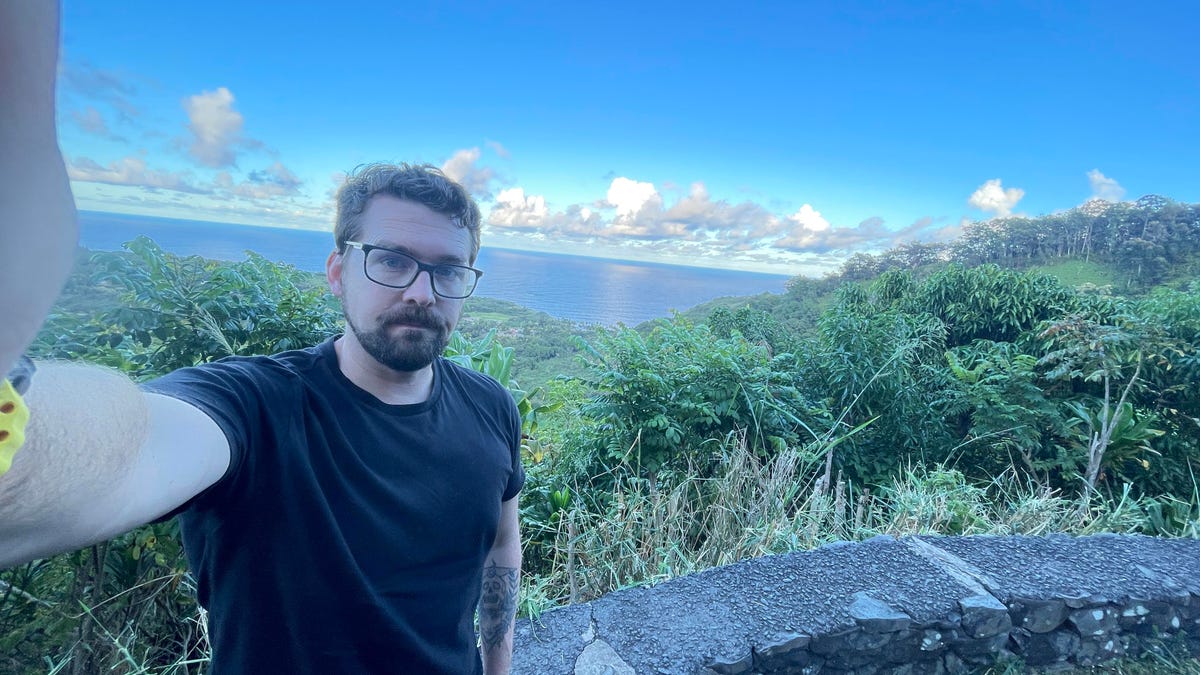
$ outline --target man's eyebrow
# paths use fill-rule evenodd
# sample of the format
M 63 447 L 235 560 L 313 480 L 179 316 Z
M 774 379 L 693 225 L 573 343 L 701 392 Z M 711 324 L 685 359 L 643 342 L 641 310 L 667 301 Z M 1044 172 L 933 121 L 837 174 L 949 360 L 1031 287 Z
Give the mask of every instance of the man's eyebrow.
M 464 266 L 468 265 L 466 259 L 453 254 L 447 254 L 431 260 L 424 258 L 407 246 L 386 240 L 381 240 L 370 244 L 373 246 L 384 248 L 405 253 L 423 262 L 433 264 L 450 264 Z

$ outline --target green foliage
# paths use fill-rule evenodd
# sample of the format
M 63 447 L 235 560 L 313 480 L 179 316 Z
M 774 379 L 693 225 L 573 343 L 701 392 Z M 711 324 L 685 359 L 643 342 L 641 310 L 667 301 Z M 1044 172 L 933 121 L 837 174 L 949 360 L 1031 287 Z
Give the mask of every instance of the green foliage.
M 955 435 L 962 439 L 958 445 L 956 459 L 961 466 L 969 467 L 973 477 L 996 476 L 1014 464 L 1047 480 L 1078 471 L 1078 457 L 1067 457 L 1065 451 L 1069 428 L 1055 399 L 1042 385 L 1037 367 L 1037 357 L 1022 352 L 1012 343 L 979 340 L 969 345 L 947 350 L 945 357 L 954 381 L 933 404 L 955 428 Z
M 1070 211 L 1037 218 L 1009 217 L 965 224 L 961 235 L 950 244 L 905 244 L 878 254 L 856 253 L 828 280 L 838 282 L 869 281 L 891 270 L 908 270 L 918 274 L 947 262 L 973 267 L 993 263 L 1012 268 L 1041 265 L 1070 287 L 1088 283 L 1098 286 L 1110 285 L 1137 292 L 1200 274 L 1200 204 L 1180 204 L 1153 194 L 1132 203 L 1090 202 Z
M 128 371 L 135 377 L 152 376 L 230 355 L 273 353 L 316 343 L 340 331 L 341 314 L 325 292 L 308 275 L 288 266 L 275 264 L 252 252 L 244 262 L 220 263 L 196 257 L 181 257 L 165 252 L 146 237 L 141 237 L 126 244 L 129 254 L 97 253 L 94 258 L 92 285 L 121 288 L 120 304 L 92 315 L 51 322 L 35 346 L 35 353 L 45 357 L 89 360 Z
M 480 340 L 495 330 L 496 338 L 513 349 L 512 375 L 524 385 L 535 388 L 544 385 L 559 376 L 579 376 L 584 372 L 578 361 L 579 349 L 578 338 L 592 334 L 592 329 L 508 302 L 492 298 L 472 296 L 467 302 L 458 330 L 469 340 Z
M 892 503 L 891 521 L 886 527 L 888 531 L 915 534 L 936 533 L 958 535 L 979 533 L 987 530 L 988 520 L 985 510 L 987 495 L 983 488 L 970 484 L 962 472 L 941 465 L 927 470 L 922 464 L 908 469 L 890 485 L 882 488 L 883 495 Z
M 930 314 L 942 321 L 948 330 L 948 346 L 962 346 L 979 339 L 1010 342 L 1042 321 L 1065 314 L 1076 306 L 1076 295 L 1051 276 L 1029 273 L 1021 273 L 991 265 L 969 268 L 958 265 L 951 265 L 931 276 L 913 295 L 908 296 L 907 309 Z
M 869 289 L 861 285 L 848 285 L 839 290 L 837 303 L 822 315 L 816 335 L 803 345 L 796 375 L 803 392 L 814 398 L 822 398 L 829 415 L 839 421 L 834 433 L 839 436 L 869 420 L 876 420 L 863 432 L 850 439 L 840 451 L 837 464 L 857 481 L 876 482 L 892 474 L 910 454 L 941 455 L 949 440 L 940 419 L 929 403 L 932 393 L 944 389 L 945 374 L 938 369 L 945 343 L 945 331 L 941 323 L 929 315 L 908 313 L 888 304 L 875 304 Z
M 734 311 L 724 307 L 718 308 L 709 315 L 707 324 L 714 335 L 720 338 L 731 339 L 738 335 L 750 343 L 768 347 L 771 353 L 781 353 L 794 351 L 795 343 L 791 336 L 773 315 L 768 312 L 744 306 Z
M 805 436 L 801 418 L 807 414 L 808 406 L 791 381 L 786 364 L 794 358 L 784 353 L 772 358 L 764 347 L 753 345 L 741 337 L 718 338 L 706 326 L 694 326 L 682 320 L 659 323 L 647 337 L 627 328 L 601 336 L 587 363 L 590 374 L 584 379 L 593 392 L 580 408 L 580 415 L 594 423 L 583 428 L 576 451 L 580 469 L 593 471 L 615 465 L 631 455 L 640 473 L 652 474 L 664 469 L 709 471 L 716 458 L 707 448 L 711 441 L 745 429 L 752 449 L 759 453 L 774 453 Z
M 1162 436 L 1164 431 L 1152 426 L 1157 422 L 1153 414 L 1137 413 L 1132 403 L 1126 402 L 1113 406 L 1106 406 L 1100 399 L 1085 398 L 1069 401 L 1065 404 L 1073 416 L 1069 423 L 1070 427 L 1075 433 L 1079 447 L 1087 447 L 1088 443 L 1100 434 L 1103 427 L 1111 419 L 1113 428 L 1105 449 L 1104 464 L 1116 478 L 1125 483 L 1139 482 L 1146 477 L 1152 463 L 1151 457 L 1157 458 L 1162 455 L 1152 447 L 1151 440 Z
M 207 656 L 207 645 L 193 591 L 188 585 L 186 568 L 173 522 L 143 527 L 103 544 L 0 572 L 0 650 L 0 671 L 23 674 L 45 672 L 42 663 L 71 661 L 76 672 L 196 672 Z

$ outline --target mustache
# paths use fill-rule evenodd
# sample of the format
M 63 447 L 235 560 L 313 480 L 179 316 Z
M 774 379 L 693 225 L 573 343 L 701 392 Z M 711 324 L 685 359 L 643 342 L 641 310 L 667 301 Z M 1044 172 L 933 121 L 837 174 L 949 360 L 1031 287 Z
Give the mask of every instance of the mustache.
M 424 307 L 406 307 L 385 312 L 380 318 L 380 323 L 384 325 L 407 324 L 433 329 L 439 329 L 443 326 L 434 313 Z

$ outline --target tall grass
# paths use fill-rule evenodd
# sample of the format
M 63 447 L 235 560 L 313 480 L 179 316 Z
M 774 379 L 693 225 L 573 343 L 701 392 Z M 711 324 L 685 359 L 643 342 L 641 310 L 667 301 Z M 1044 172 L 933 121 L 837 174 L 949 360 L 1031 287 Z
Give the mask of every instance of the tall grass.
M 1082 534 L 1105 532 L 1196 536 L 1200 521 L 1200 500 L 1183 501 L 1176 498 L 1135 498 L 1128 490 L 1111 497 L 1093 494 L 1085 504 L 1010 469 L 984 486 L 970 484 L 959 470 L 944 466 L 911 465 L 888 485 L 870 489 L 849 485 L 839 477 L 826 486 L 819 466 L 821 453 L 786 450 L 767 460 L 749 450 L 743 437 L 733 435 L 721 447 L 720 471 L 706 478 L 686 474 L 662 479 L 638 477 L 634 467 L 615 467 L 611 490 L 579 500 L 554 524 L 545 572 L 527 576 L 525 612 L 532 615 L 554 606 L 593 599 L 619 588 L 647 584 L 767 554 L 810 549 L 835 541 L 859 541 L 877 535 L 947 534 L 1040 535 L 1055 532 Z M 575 494 L 590 495 L 588 486 L 575 486 Z
M 835 541 L 857 541 L 881 534 L 1022 534 L 1119 532 L 1196 536 L 1200 528 L 1200 491 L 1194 491 L 1189 500 L 1175 497 L 1136 497 L 1127 490 L 1108 497 L 1092 494 L 1082 508 L 1078 494 L 1065 495 L 1010 469 L 986 485 L 972 485 L 955 467 L 910 465 L 888 484 L 871 488 L 849 484 L 838 476 L 826 484 L 821 448 L 787 449 L 768 459 L 754 453 L 741 435 L 734 434 L 714 446 L 719 469 L 701 478 L 693 471 L 647 478 L 631 466 L 612 467 L 604 490 L 577 484 L 569 506 L 549 524 L 524 523 L 530 571 L 525 574 L 521 613 L 532 617 L 552 607 L 590 600 L 621 588 L 649 584 L 767 554 L 811 549 Z M 27 664 L 13 673 L 81 673 L 96 668 L 120 675 L 199 673 L 207 662 L 206 620 L 199 608 L 175 632 L 188 637 L 180 643 L 176 658 L 164 658 L 160 644 L 153 658 L 138 640 L 145 628 L 136 623 L 147 614 L 131 614 L 128 622 L 118 625 L 100 621 L 93 610 L 118 598 L 103 598 L 79 611 L 93 619 L 91 637 L 65 646 L 39 664 Z M 1148 666 L 1139 661 L 1110 672 L 1197 673 L 1194 662 L 1167 650 Z M 40 599 L 11 586 L 0 594 L 0 620 Z M 192 593 L 191 588 L 162 583 L 148 603 L 166 602 L 169 594 Z

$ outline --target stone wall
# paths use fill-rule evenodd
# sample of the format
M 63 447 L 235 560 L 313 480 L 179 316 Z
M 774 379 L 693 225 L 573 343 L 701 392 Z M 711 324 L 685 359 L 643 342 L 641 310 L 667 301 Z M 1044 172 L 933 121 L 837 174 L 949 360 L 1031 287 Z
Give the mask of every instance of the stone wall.
M 1029 666 L 1088 665 L 1119 656 L 1136 654 L 1156 640 L 1177 640 L 1200 656 L 1200 541 L 1109 535 L 1082 537 L 1052 535 L 1045 537 L 877 537 L 861 543 L 838 543 L 810 551 L 765 557 L 680 578 L 649 588 L 633 588 L 615 592 L 595 601 L 549 611 L 534 621 L 518 621 L 513 673 L 517 675 L 595 675 L 719 673 L 960 673 L 1005 657 L 1019 657 Z

